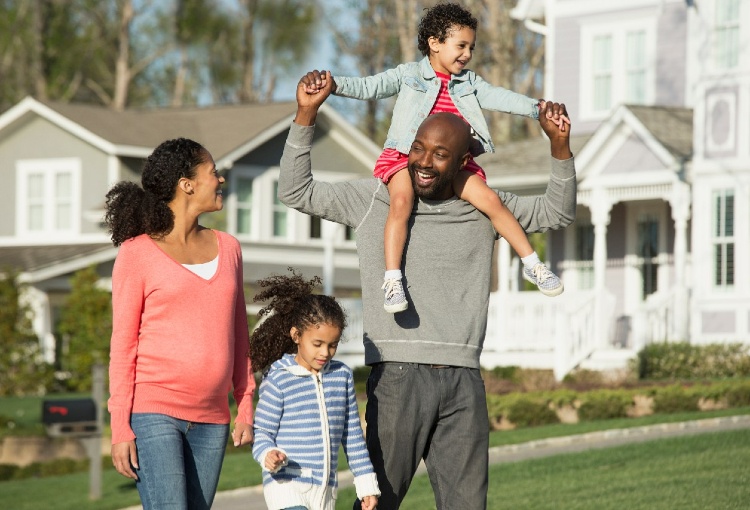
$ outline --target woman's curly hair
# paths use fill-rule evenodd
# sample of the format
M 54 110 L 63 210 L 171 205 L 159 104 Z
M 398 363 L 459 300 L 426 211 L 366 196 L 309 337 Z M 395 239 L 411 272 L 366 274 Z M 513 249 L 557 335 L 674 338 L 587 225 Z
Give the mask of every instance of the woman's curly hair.
M 264 289 L 254 297 L 254 302 L 269 302 L 258 314 L 258 318 L 265 319 L 255 329 L 250 337 L 249 353 L 254 370 L 263 372 L 275 361 L 281 358 L 286 353 L 297 353 L 297 347 L 290 334 L 292 326 L 302 332 L 312 326 L 327 324 L 336 327 L 343 331 L 347 324 L 345 312 L 332 296 L 313 294 L 314 287 L 321 284 L 321 279 L 317 276 L 307 281 L 290 266 L 291 275 L 274 275 L 261 280 L 257 283 Z
M 429 39 L 434 36 L 439 42 L 444 43 L 447 38 L 453 30 L 466 27 L 476 31 L 478 23 L 476 18 L 467 10 L 458 4 L 450 3 L 440 3 L 428 9 L 420 21 L 418 28 L 418 49 L 425 56 L 430 56 Z
M 198 166 L 208 161 L 210 156 L 207 150 L 197 142 L 184 138 L 178 138 L 163 142 L 148 156 L 142 171 L 142 188 L 133 182 L 123 181 L 114 185 L 106 195 L 105 221 L 115 247 L 126 240 L 145 233 L 157 238 L 165 236 L 172 230 L 174 223 L 174 216 L 167 204 L 173 199 L 180 178 L 194 178 Z

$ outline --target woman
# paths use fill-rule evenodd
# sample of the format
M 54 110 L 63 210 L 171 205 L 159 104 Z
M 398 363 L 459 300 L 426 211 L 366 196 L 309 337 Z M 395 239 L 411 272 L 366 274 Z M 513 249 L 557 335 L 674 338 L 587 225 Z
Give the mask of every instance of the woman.
M 110 397 L 108 405 L 111 416 L 113 464 L 120 474 L 135 480 L 144 508 L 210 509 L 215 494 L 229 432 L 230 417 L 227 394 L 232 389 L 239 411 L 232 434 L 235 447 L 252 443 L 252 397 L 255 387 L 248 351 L 248 329 L 243 287 L 241 247 L 231 235 L 199 226 L 198 215 L 223 209 L 222 182 L 210 153 L 198 143 L 182 138 L 165 141 L 147 158 L 142 174 L 142 188 L 131 182 L 119 182 L 107 194 L 105 219 L 115 245 L 120 247 L 112 274 L 113 326 L 110 355 Z

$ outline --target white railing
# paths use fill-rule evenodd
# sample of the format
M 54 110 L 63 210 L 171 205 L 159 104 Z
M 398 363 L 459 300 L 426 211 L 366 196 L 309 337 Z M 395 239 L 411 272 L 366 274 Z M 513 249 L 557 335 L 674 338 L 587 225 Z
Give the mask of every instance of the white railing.
M 634 348 L 638 350 L 649 343 L 680 340 L 684 340 L 685 332 L 689 330 L 689 315 L 686 311 L 687 290 L 675 288 L 671 288 L 665 291 L 660 291 L 649 296 L 638 311 L 634 314 L 633 325 Z
M 551 299 L 536 292 L 520 292 L 505 294 L 494 293 L 490 297 L 487 328 L 484 347 L 483 364 L 490 358 L 494 364 L 512 354 L 524 353 L 532 366 L 551 368 L 558 381 L 593 353 L 596 348 L 606 344 L 609 339 L 600 332 L 608 330 L 613 318 L 614 296 L 608 293 L 597 294 L 593 292 L 570 292 L 559 298 Z M 362 343 L 362 305 L 360 299 L 339 299 L 348 314 L 348 327 L 344 334 L 345 341 L 340 344 L 336 357 L 353 367 L 364 363 L 364 351 Z

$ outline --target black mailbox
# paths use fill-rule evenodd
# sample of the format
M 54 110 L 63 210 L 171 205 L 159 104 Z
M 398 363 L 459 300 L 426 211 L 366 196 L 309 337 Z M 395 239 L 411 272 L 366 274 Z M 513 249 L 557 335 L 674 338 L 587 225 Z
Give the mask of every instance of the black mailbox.
M 51 400 L 43 400 L 42 421 L 46 428 L 48 435 L 55 437 L 82 437 L 95 435 L 99 432 L 97 422 L 97 411 L 95 401 L 89 397 L 81 399 Z

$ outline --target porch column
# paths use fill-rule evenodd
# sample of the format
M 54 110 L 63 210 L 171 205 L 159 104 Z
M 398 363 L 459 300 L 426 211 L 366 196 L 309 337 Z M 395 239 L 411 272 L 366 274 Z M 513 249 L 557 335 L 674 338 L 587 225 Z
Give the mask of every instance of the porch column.
M 687 238 L 688 221 L 690 217 L 690 188 L 685 182 L 677 182 L 673 188 L 672 195 L 669 200 L 671 208 L 675 234 L 674 243 L 674 262 L 675 280 L 674 287 L 675 295 L 673 324 L 675 340 L 684 341 L 688 340 L 689 302 L 686 282 Z
M 511 290 L 511 277 L 512 273 L 511 264 L 511 249 L 509 244 L 505 239 L 501 238 L 498 242 L 497 247 L 498 245 L 497 267 L 498 271 L 498 293 L 503 295 L 509 293 Z
M 595 304 L 595 334 L 599 345 L 603 347 L 610 347 L 610 339 L 608 333 L 610 326 L 608 319 L 603 312 L 604 296 L 606 292 L 607 243 L 607 230 L 611 219 L 610 214 L 612 204 L 604 189 L 598 188 L 594 190 L 591 206 L 591 219 L 594 229 L 594 288 L 597 298 Z
M 606 245 L 607 231 L 610 220 L 610 213 L 612 204 L 606 195 L 606 191 L 602 189 L 598 189 L 594 191 L 594 196 L 591 206 L 591 219 L 594 230 L 594 251 L 593 255 L 594 269 L 594 288 L 598 291 L 604 290 L 605 286 L 605 282 L 607 259 L 607 250 Z

